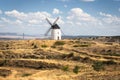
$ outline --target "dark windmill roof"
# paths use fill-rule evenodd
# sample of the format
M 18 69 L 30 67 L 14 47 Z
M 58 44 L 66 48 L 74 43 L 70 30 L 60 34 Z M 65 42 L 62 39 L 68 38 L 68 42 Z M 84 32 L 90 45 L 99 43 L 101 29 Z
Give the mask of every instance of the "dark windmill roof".
M 56 24 L 54 25 L 52 25 L 51 28 L 54 29 L 60 29 L 60 27 Z

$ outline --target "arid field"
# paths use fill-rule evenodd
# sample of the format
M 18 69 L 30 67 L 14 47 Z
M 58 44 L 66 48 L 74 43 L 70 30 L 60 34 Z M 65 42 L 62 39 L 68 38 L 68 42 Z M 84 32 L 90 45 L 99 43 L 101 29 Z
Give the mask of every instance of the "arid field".
M 0 40 L 0 80 L 120 80 L 120 42 L 116 41 L 99 40 L 95 39 L 71 39 L 67 40 L 54 41 L 56 40 Z

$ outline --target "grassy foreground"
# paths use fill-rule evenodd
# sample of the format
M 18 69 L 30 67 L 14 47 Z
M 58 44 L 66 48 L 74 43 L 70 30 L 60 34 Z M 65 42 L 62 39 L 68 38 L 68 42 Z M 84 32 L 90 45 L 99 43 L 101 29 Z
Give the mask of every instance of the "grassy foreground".
M 63 40 L 59 41 L 51 40 L 7 40 L 5 41 L 1 40 L 0 43 L 0 80 L 120 80 L 120 43 L 116 42 L 108 42 L 96 40 L 84 39 L 77 39 L 75 40 Z

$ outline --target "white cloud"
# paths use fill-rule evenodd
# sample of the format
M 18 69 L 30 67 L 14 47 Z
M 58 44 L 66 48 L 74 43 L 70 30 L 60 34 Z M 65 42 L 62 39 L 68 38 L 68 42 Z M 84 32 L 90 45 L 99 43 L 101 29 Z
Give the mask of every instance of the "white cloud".
M 63 6 L 66 8 L 69 6 L 65 5 Z
M 19 20 L 17 20 L 16 19 L 15 24 L 22 24 L 23 22 Z
M 27 15 L 23 12 L 18 12 L 17 10 L 14 10 L 10 11 L 6 11 L 5 14 L 9 16 L 18 18 L 19 19 L 23 19 L 27 17 Z
M 57 22 L 58 24 L 62 29 L 65 34 L 71 34 L 69 35 L 78 34 L 84 34 L 84 35 L 88 34 L 93 35 L 97 33 L 101 33 L 101 34 L 105 32 L 109 34 L 109 33 L 118 34 L 120 31 L 119 32 L 120 24 L 120 17 L 106 13 L 101 12 L 99 13 L 100 15 L 99 17 L 95 17 L 91 15 L 90 14 L 85 12 L 83 9 L 79 8 L 72 8 L 69 12 L 68 10 L 68 14 L 65 14 L 68 16 L 62 17 L 60 15 L 60 19 Z M 34 32 L 32 33 L 38 33 L 43 34 L 50 26 L 45 19 L 47 17 L 53 23 L 56 18 L 51 14 L 47 12 L 43 11 L 33 12 L 26 12 L 28 13 L 17 11 L 18 10 L 14 10 L 10 11 L 5 11 L 5 16 L 1 17 L 0 19 L 0 23 L 2 26 L 6 26 L 11 27 L 14 29 L 18 29 L 17 31 L 22 30 L 26 31 L 26 28 L 28 33 Z M 59 9 L 57 13 L 56 11 L 55 14 L 60 14 L 61 11 Z M 24 27 L 24 29 L 20 28 L 23 27 Z M 19 30 L 18 28 L 19 26 Z M 8 30 L 9 32 L 9 29 Z
M 13 20 L 13 21 L 4 17 L 3 18 L 2 16 L 1 21 L 6 24 L 7 22 L 7 24 L 18 25 L 22 24 L 22 21 L 18 20 Z
M 12 22 L 8 19 L 3 17 L 1 17 L 1 21 L 5 22 L 6 23 L 10 23 Z
M 0 10 L 0 14 L 2 14 L 2 10 Z
M 59 9 L 55 8 L 53 10 L 53 14 L 58 14 L 62 13 Z
M 100 15 L 103 16 L 108 17 L 112 17 L 112 15 L 101 12 L 100 11 Z
M 120 13 L 120 8 L 118 10 Z
M 117 24 L 118 25 L 119 24 L 120 26 L 120 17 L 114 16 L 110 14 L 105 14 L 107 13 L 100 12 L 100 15 L 104 17 L 101 19 L 101 20 L 106 23 L 111 24 Z
M 88 23 L 93 24 L 97 24 L 95 23 L 99 21 L 97 19 L 93 17 L 89 14 L 85 12 L 80 8 L 74 8 L 72 9 L 71 9 L 68 16 L 67 15 L 67 20 L 71 21 L 77 24 L 84 24 L 85 23 L 86 24 Z
M 46 12 L 30 12 L 28 13 L 20 12 L 16 10 L 11 10 L 13 11 L 6 11 L 5 14 L 9 17 L 11 17 L 15 19 L 19 20 L 20 23 L 20 21 L 26 24 L 32 24 L 30 25 L 35 24 L 43 24 L 44 21 L 47 16 L 48 18 L 51 17 L 51 14 L 50 14 Z
M 55 18 L 49 13 L 44 11 L 38 12 L 40 11 L 36 12 L 27 12 L 29 13 L 20 12 L 16 10 L 11 10 L 13 11 L 6 11 L 5 13 L 6 17 L 5 18 L 1 18 L 2 22 L 3 23 L 8 25 L 17 26 L 17 25 L 23 27 L 33 27 L 38 26 L 44 29 L 45 27 L 42 26 L 46 26 L 46 28 L 50 26 L 49 25 L 45 19 L 45 18 L 49 18 L 51 22 L 55 20 Z M 61 17 L 60 18 L 57 23 L 60 24 L 64 24 L 64 22 Z
M 37 24 L 41 23 L 37 20 L 33 19 L 34 20 L 29 20 L 28 23 L 33 24 Z
M 96 0 L 94 0 L 80 0 L 86 2 L 92 2 Z

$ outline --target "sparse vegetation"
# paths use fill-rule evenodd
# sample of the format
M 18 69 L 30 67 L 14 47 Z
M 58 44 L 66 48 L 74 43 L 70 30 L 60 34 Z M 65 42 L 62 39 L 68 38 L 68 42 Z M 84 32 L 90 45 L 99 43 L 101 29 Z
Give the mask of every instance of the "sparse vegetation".
M 73 45 L 73 47 L 89 47 L 91 45 L 87 44 L 79 44 L 81 45 L 77 44 L 79 45 Z
M 109 45 L 113 45 L 113 43 L 111 42 L 107 42 L 104 44 Z
M 43 48 L 49 47 L 48 46 L 44 44 L 45 45 L 41 45 L 42 49 Z
M 80 45 L 73 45 L 73 47 L 80 47 Z
M 24 73 L 20 76 L 25 77 L 33 75 L 29 73 Z
M 6 44 L 6 47 L 9 47 L 9 44 Z
M 80 67 L 76 65 L 73 70 L 74 73 L 78 74 L 79 70 Z
M 0 69 L 0 76 L 5 77 L 9 76 L 12 72 L 11 71 L 11 70 L 4 69 Z
M 69 66 L 67 65 L 65 66 L 63 66 L 62 69 L 64 71 L 69 71 Z
M 50 47 L 52 48 L 56 48 L 56 46 L 54 45 L 52 46 Z
M 120 70 L 119 66 L 120 64 L 120 59 L 119 55 L 120 51 L 120 46 L 115 46 L 119 44 L 120 43 L 112 42 L 111 41 L 112 45 L 106 45 L 105 42 L 95 40 L 95 41 L 87 39 L 83 39 L 81 38 L 80 40 L 76 39 L 72 40 L 62 40 L 58 41 L 52 40 L 18 40 L 0 41 L 0 70 L 3 68 L 7 70 L 10 70 L 10 74 L 9 71 L 0 71 L 0 80 L 6 80 L 9 78 L 12 80 L 17 80 L 21 79 L 24 80 L 41 79 L 48 80 L 49 77 L 50 79 L 51 80 L 71 80 L 69 79 L 76 80 L 86 80 L 86 78 L 93 80 L 102 79 L 108 80 L 110 79 L 120 79 L 119 74 L 120 74 L 119 70 Z M 100 71 L 98 72 L 95 71 Z
M 39 47 L 38 46 L 34 44 L 33 48 L 35 49 Z
M 92 66 L 95 71 L 97 71 L 104 70 L 104 66 L 103 62 L 95 61 L 97 62 L 94 62 Z
M 63 45 L 66 43 L 63 41 L 56 41 L 54 44 L 54 46 L 58 46 Z
M 112 60 L 107 60 L 109 61 L 104 61 L 103 64 L 110 65 L 118 64 Z

